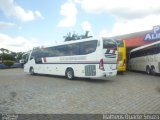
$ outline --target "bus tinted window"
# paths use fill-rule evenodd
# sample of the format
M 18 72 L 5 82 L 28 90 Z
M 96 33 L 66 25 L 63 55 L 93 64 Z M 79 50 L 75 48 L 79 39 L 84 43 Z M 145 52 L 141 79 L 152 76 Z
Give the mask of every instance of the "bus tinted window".
M 79 44 L 77 43 L 72 44 L 66 45 L 66 55 L 68 56 L 75 55 L 79 55 Z
M 25 64 L 28 60 L 29 58 L 29 53 L 22 55 L 22 61 L 23 59 Z
M 105 39 L 104 41 L 103 39 L 103 48 L 106 49 L 117 49 L 116 41 L 115 43 L 114 41 L 109 39 Z
M 94 41 L 89 41 L 80 43 L 80 55 L 91 54 L 89 53 L 95 52 L 95 51 L 97 47 L 97 40 L 92 40 Z
M 160 44 L 158 44 L 148 47 L 144 48 L 140 50 L 135 51 L 130 54 L 130 58 L 134 58 L 143 56 L 152 55 L 160 53 Z
M 43 55 L 42 49 L 38 48 L 37 48 L 33 50 L 31 57 L 31 59 L 36 58 L 41 58 Z
M 56 53 L 55 48 L 51 47 L 47 48 L 43 48 L 42 51 L 42 55 L 43 53 L 42 57 L 51 57 L 55 56 Z
M 65 56 L 67 51 L 66 50 L 66 45 L 62 45 L 60 46 L 56 46 L 54 52 L 56 52 L 57 55 L 55 56 Z
M 42 48 L 40 48 L 33 50 L 32 54 L 32 58 L 36 58 L 37 60 L 37 58 L 48 57 L 52 57 L 65 56 L 80 55 L 84 55 L 89 54 L 93 52 L 95 52 L 95 51 L 97 47 L 97 42 L 99 41 L 95 40 L 92 40 L 94 41 L 89 41 L 76 43 L 64 45 L 57 46 L 40 49 Z

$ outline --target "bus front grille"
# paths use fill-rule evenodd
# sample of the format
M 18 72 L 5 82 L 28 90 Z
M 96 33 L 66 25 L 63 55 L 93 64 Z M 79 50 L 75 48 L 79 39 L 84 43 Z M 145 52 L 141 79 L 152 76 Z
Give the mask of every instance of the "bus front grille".
M 85 76 L 95 76 L 96 74 L 96 65 L 86 65 L 85 68 Z

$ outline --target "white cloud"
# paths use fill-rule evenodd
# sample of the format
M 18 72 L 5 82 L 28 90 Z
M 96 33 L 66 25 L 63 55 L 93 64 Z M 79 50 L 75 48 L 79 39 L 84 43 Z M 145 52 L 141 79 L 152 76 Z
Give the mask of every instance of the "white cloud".
M 40 46 L 39 42 L 38 41 L 38 40 L 32 38 L 30 39 L 25 38 L 21 36 L 14 37 L 4 34 L 0 33 L 0 41 L 1 45 L 0 43 L 0 48 L 4 48 L 8 49 L 12 51 L 18 52 L 22 51 L 25 52 L 32 49 L 33 47 Z
M 0 29 L 5 28 L 7 28 L 12 27 L 17 25 L 15 23 L 7 22 L 0 21 Z
M 25 11 L 24 9 L 19 6 L 15 6 L 15 16 L 23 21 L 31 21 L 35 19 L 35 17 L 33 12 L 29 10 L 30 11 Z
M 80 0 L 79 1 L 79 2 L 81 5 L 81 6 L 85 11 L 93 13 L 100 13 L 105 12 L 115 16 L 116 17 L 124 19 L 132 19 L 141 18 L 145 17 L 149 15 L 155 15 L 160 14 L 160 7 L 159 0 L 81 0 L 81 3 Z M 77 3 L 76 0 L 75 3 Z
M 0 10 L 2 10 L 6 16 L 7 15 L 9 17 L 14 17 L 19 19 L 23 21 L 30 21 L 34 20 L 38 17 L 41 17 L 42 16 L 39 11 L 24 10 L 21 6 L 20 6 L 13 0 L 0 0 Z
M 106 30 L 105 34 L 109 37 L 114 36 L 126 34 L 131 33 L 137 32 L 141 31 L 150 30 L 154 27 L 152 26 L 159 25 L 160 25 L 160 15 L 151 15 L 149 16 L 148 16 L 144 18 L 136 19 L 124 22 L 120 21 L 116 22 L 113 26 L 112 31 L 110 31 L 110 32 Z
M 81 0 L 70 0 L 71 2 L 80 3 L 83 1 Z
M 65 18 L 61 20 L 58 24 L 58 27 L 71 27 L 75 25 L 76 24 L 76 20 L 77 10 L 75 6 L 76 5 L 71 2 L 68 2 L 64 4 L 61 6 L 60 14 L 65 17 Z
M 87 21 L 84 21 L 81 25 L 82 29 L 85 31 L 89 31 L 89 36 L 93 36 L 94 35 L 93 32 L 91 24 Z
M 40 11 L 36 10 L 35 13 L 36 16 L 42 18 L 43 18 L 42 13 L 41 15 Z
M 39 47 L 42 46 L 47 47 L 52 45 L 55 44 L 55 41 L 48 40 L 42 41 L 36 38 L 26 38 L 22 36 L 18 36 L 14 37 L 6 34 L 0 33 L 0 48 L 5 48 L 12 51 L 17 52 L 25 52 L 29 50 L 31 50 L 35 47 Z
M 88 21 L 84 21 L 81 25 L 83 30 L 86 31 L 92 31 L 92 29 L 90 23 Z
M 99 36 L 102 37 L 108 37 L 109 35 L 108 31 L 106 29 L 102 29 L 100 32 Z
M 100 37 L 101 35 L 106 36 L 113 36 L 125 34 L 153 29 L 151 28 L 156 25 L 160 25 L 160 7 L 159 0 L 77 0 L 73 0 L 76 4 L 80 4 L 82 9 L 91 14 L 102 14 L 103 12 L 103 15 L 108 14 L 114 17 L 115 18 L 115 22 L 113 25 L 113 26 L 112 30 L 108 31 L 107 28 L 102 29 L 100 32 Z

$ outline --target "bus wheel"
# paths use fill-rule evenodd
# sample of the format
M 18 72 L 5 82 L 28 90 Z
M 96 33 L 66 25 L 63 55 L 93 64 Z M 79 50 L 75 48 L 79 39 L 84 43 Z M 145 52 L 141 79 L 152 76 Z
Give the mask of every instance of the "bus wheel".
M 68 80 L 72 80 L 74 77 L 74 72 L 72 68 L 68 68 L 66 71 L 66 76 Z
M 154 75 L 156 74 L 155 69 L 155 67 L 153 66 L 151 66 L 151 74 Z
M 33 67 L 31 67 L 29 72 L 30 72 L 31 75 L 34 75 L 35 74 L 34 71 Z
M 149 67 L 148 65 L 146 68 L 146 72 L 148 75 L 152 72 L 151 71 Z

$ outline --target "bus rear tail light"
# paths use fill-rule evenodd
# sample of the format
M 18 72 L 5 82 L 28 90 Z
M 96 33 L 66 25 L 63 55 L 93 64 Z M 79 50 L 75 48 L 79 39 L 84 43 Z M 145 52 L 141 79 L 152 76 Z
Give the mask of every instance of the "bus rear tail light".
M 99 63 L 99 69 L 104 71 L 104 62 L 102 58 Z

